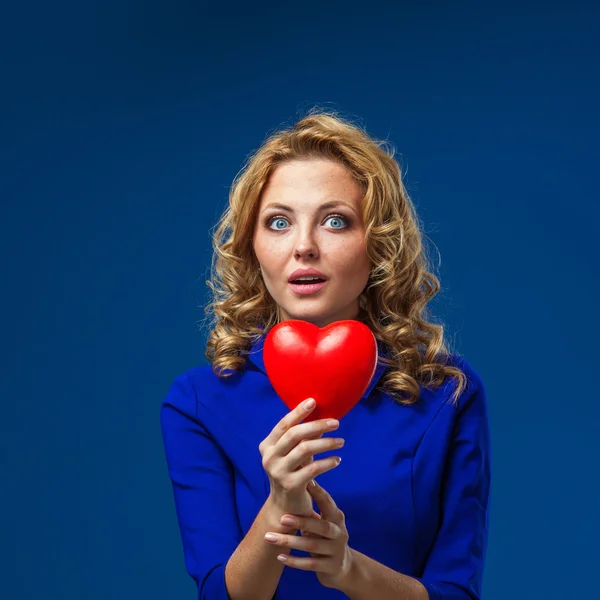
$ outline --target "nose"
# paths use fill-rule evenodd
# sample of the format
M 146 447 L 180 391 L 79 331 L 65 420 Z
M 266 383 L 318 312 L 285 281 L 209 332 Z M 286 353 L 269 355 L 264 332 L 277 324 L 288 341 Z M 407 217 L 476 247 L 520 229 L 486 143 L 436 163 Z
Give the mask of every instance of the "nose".
M 307 232 L 299 234 L 295 244 L 294 253 L 296 258 L 305 257 L 309 257 L 314 258 L 318 257 L 318 249 L 313 236 L 312 236 Z

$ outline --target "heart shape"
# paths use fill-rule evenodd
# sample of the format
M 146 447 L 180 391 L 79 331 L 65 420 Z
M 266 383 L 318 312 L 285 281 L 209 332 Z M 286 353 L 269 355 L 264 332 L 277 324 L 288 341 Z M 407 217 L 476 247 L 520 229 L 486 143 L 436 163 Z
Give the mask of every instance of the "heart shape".
M 341 419 L 362 397 L 374 375 L 378 357 L 377 343 L 372 331 L 364 324 L 355 320 L 336 321 L 322 328 L 303 320 L 287 320 L 272 327 L 266 336 L 263 347 L 263 358 L 266 371 L 273 388 L 291 411 L 310 396 L 316 400 L 316 407 L 303 421 L 307 422 L 324 418 Z

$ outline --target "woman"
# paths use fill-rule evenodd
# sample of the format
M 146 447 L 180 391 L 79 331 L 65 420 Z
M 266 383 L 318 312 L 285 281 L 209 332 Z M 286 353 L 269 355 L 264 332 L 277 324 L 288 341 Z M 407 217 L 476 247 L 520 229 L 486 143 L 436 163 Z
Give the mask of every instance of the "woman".
M 427 321 L 426 305 L 440 289 L 424 252 L 419 221 L 392 153 L 357 126 L 331 113 L 312 111 L 292 127 L 272 134 L 249 160 L 232 185 L 229 205 L 215 232 L 211 311 L 214 315 L 206 355 L 212 366 L 196 367 L 176 378 L 161 407 L 162 430 L 187 569 L 198 585 L 198 597 L 211 600 L 276 599 L 476 599 L 480 599 L 489 523 L 490 485 L 490 440 L 486 394 L 482 381 L 466 360 L 448 351 L 442 326 Z M 359 319 L 374 332 L 380 353 L 376 373 L 363 397 L 342 420 L 328 425 L 325 419 L 302 423 L 312 410 L 301 405 L 290 412 L 276 395 L 265 372 L 262 351 L 265 334 L 274 324 L 293 318 L 323 327 L 338 320 Z M 297 282 L 310 269 L 320 284 Z

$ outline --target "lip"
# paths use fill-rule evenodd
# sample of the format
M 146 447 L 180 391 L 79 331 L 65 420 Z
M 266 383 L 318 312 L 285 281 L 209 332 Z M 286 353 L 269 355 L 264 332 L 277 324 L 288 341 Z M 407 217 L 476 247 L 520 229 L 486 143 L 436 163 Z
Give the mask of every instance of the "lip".
M 327 280 L 322 282 L 311 284 L 299 284 L 289 283 L 290 288 L 296 293 L 300 295 L 308 295 L 316 293 L 328 283 Z
M 290 283 L 295 279 L 306 276 L 313 276 L 325 280 L 329 279 L 319 271 L 313 268 L 309 268 L 307 269 L 298 269 L 291 273 L 291 274 L 288 278 L 288 283 Z

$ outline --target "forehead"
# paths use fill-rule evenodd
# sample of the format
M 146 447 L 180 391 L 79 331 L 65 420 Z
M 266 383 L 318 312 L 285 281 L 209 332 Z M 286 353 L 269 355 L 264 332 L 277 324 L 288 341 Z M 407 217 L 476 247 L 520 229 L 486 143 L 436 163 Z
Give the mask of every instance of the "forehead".
M 357 208 L 362 195 L 361 189 L 347 168 L 339 162 L 325 159 L 312 159 L 292 161 L 279 165 L 270 176 L 261 198 L 263 208 L 272 203 L 288 204 L 293 203 L 304 205 L 326 201 L 333 202 L 344 202 Z

